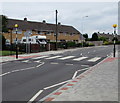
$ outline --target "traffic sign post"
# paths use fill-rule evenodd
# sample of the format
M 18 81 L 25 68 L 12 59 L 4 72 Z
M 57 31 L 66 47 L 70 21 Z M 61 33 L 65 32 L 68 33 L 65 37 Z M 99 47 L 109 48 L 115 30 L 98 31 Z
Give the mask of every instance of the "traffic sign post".
M 29 30 L 24 33 L 24 34 L 26 38 L 26 53 L 28 53 L 28 49 L 31 47 L 28 48 L 29 40 L 29 38 L 32 33 L 32 31 L 29 31 Z

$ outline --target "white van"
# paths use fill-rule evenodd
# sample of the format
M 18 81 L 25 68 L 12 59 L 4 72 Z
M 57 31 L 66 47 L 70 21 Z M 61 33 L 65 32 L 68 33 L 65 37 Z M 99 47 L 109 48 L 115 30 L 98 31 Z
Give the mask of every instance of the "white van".
M 26 37 L 22 37 L 21 42 L 21 43 L 25 43 L 26 45 L 26 43 L 37 44 L 47 44 L 46 40 L 46 36 L 35 35 L 37 36 Z

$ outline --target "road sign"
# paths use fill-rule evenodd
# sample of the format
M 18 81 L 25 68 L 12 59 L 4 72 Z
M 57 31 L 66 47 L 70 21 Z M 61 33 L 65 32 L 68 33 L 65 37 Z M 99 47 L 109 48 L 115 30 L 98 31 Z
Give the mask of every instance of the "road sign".
M 33 32 L 29 30 L 27 31 L 23 34 L 27 37 L 31 35 L 32 33 Z

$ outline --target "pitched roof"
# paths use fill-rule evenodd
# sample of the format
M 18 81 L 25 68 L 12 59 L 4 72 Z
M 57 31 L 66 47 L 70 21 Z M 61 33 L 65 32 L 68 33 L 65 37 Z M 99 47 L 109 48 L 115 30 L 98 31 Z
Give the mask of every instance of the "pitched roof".
M 55 24 L 46 23 L 40 22 L 27 21 L 21 20 L 12 19 L 8 19 L 8 22 L 7 27 L 10 28 L 14 28 L 14 25 L 17 24 L 18 24 L 20 29 L 25 30 L 29 30 L 44 31 L 48 31 L 55 32 L 56 26 Z M 80 32 L 73 27 L 74 26 L 62 25 L 58 25 L 58 32 L 74 33 L 80 34 Z
M 102 33 L 98 33 L 98 36 L 101 37 L 102 36 L 108 38 L 112 40 L 114 38 L 114 34 L 112 33 L 113 34 L 106 33 L 108 34 Z M 120 35 L 115 35 L 118 39 L 119 41 L 120 39 Z

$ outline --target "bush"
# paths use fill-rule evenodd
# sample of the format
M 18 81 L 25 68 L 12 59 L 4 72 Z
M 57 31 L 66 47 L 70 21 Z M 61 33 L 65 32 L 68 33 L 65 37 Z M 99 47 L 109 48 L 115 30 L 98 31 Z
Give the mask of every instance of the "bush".
M 111 43 L 107 41 L 106 41 L 102 44 L 105 45 L 110 45 Z
M 75 42 L 67 42 L 67 46 L 70 47 L 76 47 L 77 46 Z
M 87 44 L 90 46 L 96 46 L 92 43 Z

